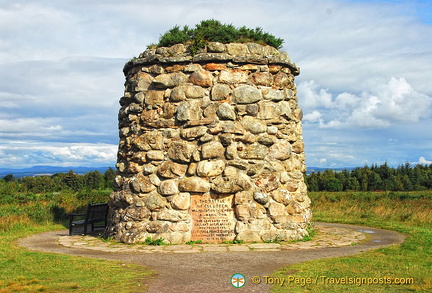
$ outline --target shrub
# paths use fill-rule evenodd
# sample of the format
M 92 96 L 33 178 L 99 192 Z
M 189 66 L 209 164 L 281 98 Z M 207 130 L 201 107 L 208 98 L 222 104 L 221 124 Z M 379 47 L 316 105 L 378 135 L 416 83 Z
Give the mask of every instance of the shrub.
M 160 37 L 157 47 L 171 46 L 178 43 L 187 43 L 191 44 L 191 48 L 192 54 L 205 46 L 206 42 L 217 42 L 226 43 L 237 42 L 241 43 L 248 42 L 254 42 L 265 45 L 269 45 L 279 49 L 282 47 L 283 40 L 263 31 L 262 28 L 249 29 L 244 26 L 240 28 L 237 28 L 230 24 L 229 25 L 220 23 L 218 20 L 211 19 L 202 21 L 193 28 L 185 26 L 182 29 L 177 25 L 172 28 Z
M 166 243 L 165 243 L 163 238 L 155 239 L 154 241 L 151 237 L 147 237 L 143 243 L 143 244 L 148 245 L 160 246 L 161 245 L 166 245 Z
M 107 189 L 96 189 L 98 190 L 92 189 L 82 189 L 77 193 L 76 197 L 79 201 L 80 202 L 85 205 L 90 204 L 94 204 L 106 202 L 109 200 L 109 195 L 110 197 L 111 190 Z

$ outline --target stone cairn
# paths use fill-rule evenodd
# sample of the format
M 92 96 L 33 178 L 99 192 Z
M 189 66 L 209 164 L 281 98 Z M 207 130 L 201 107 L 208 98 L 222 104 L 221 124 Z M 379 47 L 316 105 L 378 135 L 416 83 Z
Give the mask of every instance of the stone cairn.
M 211 42 L 193 56 L 188 46 L 183 44 L 147 50 L 126 64 L 123 71 L 126 77 L 124 96 L 120 99 L 119 124 L 120 139 L 117 164 L 116 191 L 111 193 L 109 223 L 105 234 L 125 243 L 136 243 L 163 238 L 166 243 L 176 244 L 199 240 L 209 243 L 237 240 L 251 242 L 295 240 L 307 235 L 307 225 L 311 219 L 310 202 L 304 181 L 305 161 L 301 122 L 302 112 L 298 105 L 294 77 L 299 74 L 299 68 L 291 62 L 287 54 L 272 47 L 251 43 L 236 43 L 226 44 Z

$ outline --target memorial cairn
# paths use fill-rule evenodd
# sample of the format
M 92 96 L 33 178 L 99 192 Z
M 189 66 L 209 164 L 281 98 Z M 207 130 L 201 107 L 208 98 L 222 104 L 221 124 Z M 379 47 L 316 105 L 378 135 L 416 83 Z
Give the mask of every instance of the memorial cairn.
M 299 75 L 299 68 L 291 62 L 287 54 L 272 47 L 253 43 L 230 43 L 208 42 L 203 49 L 192 55 L 188 45 L 181 44 L 147 50 L 127 63 L 124 68 L 126 79 L 124 96 L 120 99 L 119 124 L 119 141 L 116 187 L 110 198 L 110 214 L 106 235 L 125 243 L 140 243 L 149 238 L 153 240 L 162 239 L 171 245 L 200 240 L 204 243 L 220 243 L 226 241 L 256 242 L 297 240 L 307 235 L 308 224 L 311 219 L 310 201 L 304 181 L 305 160 L 301 121 L 302 112 L 298 105 L 294 76 Z

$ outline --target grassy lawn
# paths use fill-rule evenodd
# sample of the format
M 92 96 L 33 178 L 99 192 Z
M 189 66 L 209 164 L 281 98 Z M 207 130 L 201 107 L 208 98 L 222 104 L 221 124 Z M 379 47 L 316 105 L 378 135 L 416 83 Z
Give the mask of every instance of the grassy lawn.
M 32 203 L 16 205 L 12 208 L 9 204 L 0 205 L 0 292 L 124 292 L 140 292 L 144 291 L 143 279 L 150 277 L 151 272 L 140 266 L 123 264 L 118 262 L 92 259 L 62 255 L 29 251 L 16 245 L 16 240 L 33 234 L 51 230 L 65 229 L 64 225 L 54 224 L 48 219 L 39 218 L 38 225 L 34 220 L 35 215 L 49 215 L 49 209 L 44 210 L 44 204 Z
M 370 192 L 309 193 L 313 204 L 314 221 L 335 222 L 361 224 L 404 232 L 408 237 L 403 244 L 367 252 L 356 256 L 312 261 L 282 268 L 272 276 L 281 278 L 294 277 L 300 282 L 308 279 L 317 280 L 317 284 L 304 285 L 292 283 L 284 287 L 276 286 L 272 287 L 272 292 L 432 292 L 432 191 L 406 193 Z M 60 217 L 78 205 L 75 197 L 61 193 L 54 196 L 35 196 L 32 201 L 22 200 L 19 196 L 4 197 L 0 205 L 0 292 L 144 292 L 143 281 L 151 276 L 151 272 L 140 266 L 128 265 L 116 262 L 29 251 L 16 245 L 16 240 L 35 233 L 66 228 L 57 223 L 56 217 Z M 413 278 L 414 284 L 396 285 L 389 284 L 357 285 L 331 284 L 336 281 L 349 280 L 349 278 L 364 278 L 379 282 L 387 282 L 391 278 Z
M 309 194 L 313 203 L 314 221 L 360 224 L 393 230 L 405 233 L 408 237 L 403 244 L 371 251 L 354 256 L 312 261 L 283 268 L 276 272 L 272 277 L 287 278 L 298 278 L 286 286 L 272 286 L 272 292 L 432 292 L 432 191 L 399 193 L 391 192 L 370 192 L 366 193 L 356 192 L 347 193 L 343 192 L 336 193 L 318 192 Z M 395 280 L 389 278 L 413 278 L 413 284 L 388 284 L 390 280 L 411 282 L 411 280 Z M 308 277 L 314 284 L 301 285 L 301 282 L 308 282 Z M 379 284 L 359 284 L 362 282 L 370 282 Z M 341 284 L 340 282 L 355 283 L 353 284 Z M 358 278 L 365 278 L 364 281 Z

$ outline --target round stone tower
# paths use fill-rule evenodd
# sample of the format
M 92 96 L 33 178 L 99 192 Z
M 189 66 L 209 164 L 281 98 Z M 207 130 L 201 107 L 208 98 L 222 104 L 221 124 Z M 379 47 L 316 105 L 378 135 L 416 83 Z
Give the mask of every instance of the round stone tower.
M 238 240 L 253 242 L 300 239 L 307 234 L 306 228 L 311 218 L 310 201 L 304 181 L 305 161 L 301 122 L 302 112 L 298 105 L 294 77 L 299 74 L 299 68 L 291 62 L 287 54 L 272 47 L 251 43 L 227 43 L 209 42 L 204 49 L 192 55 L 187 45 L 179 44 L 173 46 L 147 50 L 126 64 L 123 71 L 126 77 L 124 96 L 120 99 L 119 124 L 120 142 L 118 152 L 116 191 L 111 194 L 109 223 L 105 234 L 125 243 L 139 243 L 150 237 L 154 240 L 161 238 L 172 244 L 184 243 L 191 240 L 201 240 L 208 243 Z

